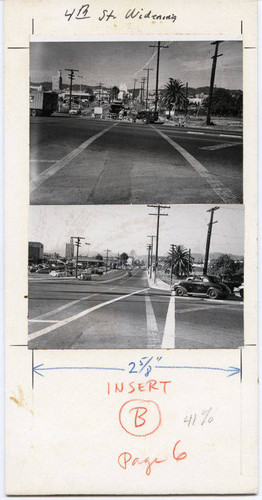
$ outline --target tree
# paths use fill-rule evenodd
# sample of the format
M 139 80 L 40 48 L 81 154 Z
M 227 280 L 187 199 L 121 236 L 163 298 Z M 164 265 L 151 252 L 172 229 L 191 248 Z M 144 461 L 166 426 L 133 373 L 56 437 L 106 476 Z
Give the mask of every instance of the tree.
M 168 107 L 169 113 L 169 118 L 170 116 L 171 110 L 173 106 L 174 105 L 178 105 L 178 109 L 180 109 L 180 105 L 185 101 L 185 90 L 184 85 L 182 81 L 178 79 L 178 80 L 169 77 L 169 81 L 165 86 L 163 93 L 163 100 L 164 104 Z
M 232 91 L 222 88 L 215 88 L 213 94 L 211 108 L 211 114 L 218 116 L 228 116 L 241 117 L 243 108 L 243 95 L 242 91 Z M 208 102 L 209 98 L 207 98 L 202 102 L 202 107 L 207 110 Z
M 243 281 L 243 277 L 244 267 L 243 261 L 236 261 L 227 254 L 221 254 L 217 259 L 212 259 L 209 265 L 208 272 L 222 279 L 234 280 L 234 279 L 238 280 Z
M 126 263 L 129 257 L 127 253 L 123 252 L 120 256 L 120 259 L 121 265 L 126 265 Z
M 101 267 L 103 263 L 103 259 L 104 260 L 102 255 L 101 254 L 97 254 L 95 258 L 97 260 L 101 261 L 100 263 L 99 261 L 98 267 Z
M 117 99 L 117 97 L 119 93 L 119 88 L 117 86 L 113 86 L 111 90 L 111 92 L 112 100 Z
M 188 267 L 189 251 L 182 245 L 172 245 L 165 260 L 164 269 L 171 271 L 172 266 L 172 273 L 178 277 L 187 276 L 188 272 Z M 189 268 L 189 272 L 191 272 L 194 258 L 190 256 Z

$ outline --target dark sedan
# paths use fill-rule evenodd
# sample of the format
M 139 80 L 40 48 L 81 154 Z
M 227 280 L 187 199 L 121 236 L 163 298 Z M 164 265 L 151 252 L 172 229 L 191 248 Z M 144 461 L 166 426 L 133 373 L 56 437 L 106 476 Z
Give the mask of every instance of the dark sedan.
M 231 294 L 230 288 L 219 280 L 216 276 L 201 276 L 184 279 L 180 281 L 174 285 L 174 290 L 177 296 L 192 295 L 203 295 L 213 299 L 225 298 Z

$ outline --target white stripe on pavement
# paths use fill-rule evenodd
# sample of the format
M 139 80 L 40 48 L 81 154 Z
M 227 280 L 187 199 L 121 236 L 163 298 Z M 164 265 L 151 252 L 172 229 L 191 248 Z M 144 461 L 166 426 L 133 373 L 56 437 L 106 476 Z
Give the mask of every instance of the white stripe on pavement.
M 54 163 L 58 161 L 59 160 L 41 160 L 33 159 L 35 160 L 30 160 L 30 163 L 36 163 L 34 162 L 41 163 Z
M 147 348 L 154 348 L 159 347 L 158 342 L 158 329 L 156 319 L 152 305 L 150 297 L 147 292 L 145 295 L 146 312 L 147 328 L 147 338 L 148 336 L 147 344 Z
M 220 198 L 224 203 L 237 203 L 237 199 L 229 189 L 224 186 L 222 182 L 217 179 L 216 177 L 209 173 L 207 169 L 195 158 L 187 151 L 177 143 L 171 139 L 165 134 L 156 128 L 155 126 L 151 125 L 152 128 L 161 136 L 182 155 L 198 174 L 207 182 Z
M 167 314 L 166 319 L 164 333 L 161 348 L 175 348 L 175 292 L 172 292 L 170 298 Z
M 205 135 L 205 133 L 203 132 L 199 132 L 187 131 L 188 134 L 199 135 Z
M 60 320 L 42 320 L 32 319 L 27 320 L 32 323 L 56 323 Z
M 222 149 L 235 146 L 238 146 L 242 143 L 238 143 L 234 142 L 235 143 L 223 143 L 211 146 L 200 147 L 199 149 L 204 150 L 215 150 Z
M 113 125 L 104 129 L 95 135 L 84 142 L 82 144 L 60 160 L 59 160 L 53 165 L 37 176 L 31 180 L 30 187 L 30 191 L 32 192 L 48 179 L 61 169 L 65 167 L 69 163 L 86 149 L 92 143 L 114 127 L 118 125 L 118 123 L 114 123 Z
M 224 137 L 237 138 L 242 140 L 242 136 L 240 135 L 226 134 L 222 134 L 220 133 L 219 135 L 220 137 Z
M 90 308 L 86 309 L 81 312 L 70 317 L 60 321 L 57 323 L 36 332 L 29 334 L 29 341 L 33 340 L 39 337 L 47 334 L 50 332 L 60 328 L 76 320 L 81 318 L 86 315 L 101 308 L 113 303 L 127 298 L 131 296 L 148 290 L 148 288 L 144 289 L 141 289 L 126 295 L 121 296 L 106 302 L 104 302 Z

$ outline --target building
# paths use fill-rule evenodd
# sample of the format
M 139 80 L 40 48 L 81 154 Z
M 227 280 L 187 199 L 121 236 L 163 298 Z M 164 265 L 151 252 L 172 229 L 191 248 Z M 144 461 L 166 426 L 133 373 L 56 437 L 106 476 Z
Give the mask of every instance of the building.
M 43 260 L 44 252 L 44 246 L 42 243 L 38 242 L 29 242 L 29 262 L 37 264 Z
M 73 238 L 70 238 L 70 243 L 66 243 L 65 255 L 67 260 L 69 260 L 73 259 L 74 255 L 74 245 Z
M 62 81 L 61 70 L 59 70 L 57 75 L 56 76 L 52 76 L 52 91 L 59 92 L 62 90 Z

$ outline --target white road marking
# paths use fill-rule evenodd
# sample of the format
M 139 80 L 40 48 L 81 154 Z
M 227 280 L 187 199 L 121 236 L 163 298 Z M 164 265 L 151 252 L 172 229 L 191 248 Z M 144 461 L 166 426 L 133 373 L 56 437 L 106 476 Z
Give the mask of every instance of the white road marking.
M 175 292 L 172 292 L 171 295 L 168 308 L 165 325 L 164 334 L 163 336 L 161 348 L 175 348 Z
M 49 326 L 43 329 L 28 335 L 30 341 L 47 334 L 50 332 L 60 328 L 78 319 L 83 317 L 88 314 L 108 305 L 113 303 L 127 298 L 133 295 L 144 292 L 148 290 L 148 288 L 144 289 L 138 290 L 129 294 L 124 295 L 99 304 L 90 308 L 84 310 L 79 313 L 60 321 L 57 323 Z
M 187 131 L 186 133 L 190 134 L 199 135 L 205 135 L 205 133 L 203 132 L 199 132 Z
M 42 320 L 32 319 L 27 320 L 32 323 L 56 323 L 60 320 Z
M 160 135 L 172 146 L 183 156 L 192 167 L 211 187 L 221 199 L 225 203 L 237 203 L 237 199 L 229 189 L 224 186 L 222 182 L 217 179 L 216 177 L 209 173 L 207 169 L 195 158 L 187 151 L 177 143 L 171 139 L 165 134 L 160 131 L 152 125 L 150 126 Z
M 35 160 L 30 160 L 30 163 L 36 163 L 34 162 L 41 163 L 54 163 L 58 161 L 59 160 L 43 160 L 33 159 Z
M 84 142 L 82 144 L 60 160 L 58 160 L 55 164 L 48 168 L 43 172 L 31 180 L 30 191 L 32 192 L 57 172 L 63 168 L 69 163 L 86 149 L 92 143 L 114 127 L 118 125 L 118 123 L 114 123 L 113 125 L 104 129 L 95 135 Z
M 224 137 L 237 138 L 242 140 L 242 136 L 238 135 L 228 134 L 222 134 L 220 133 L 219 135 L 220 137 Z
M 154 348 L 159 347 L 158 342 L 159 338 L 158 337 L 158 329 L 156 319 L 152 305 L 150 297 L 147 292 L 145 295 L 146 313 L 147 327 L 147 331 L 148 341 L 147 348 Z
M 216 308 L 216 306 L 214 305 L 203 305 L 199 307 L 194 307 L 183 309 L 176 309 L 176 314 L 180 313 L 184 313 L 191 312 L 207 310 L 209 309 Z
M 215 150 L 222 149 L 235 146 L 238 146 L 242 143 L 238 143 L 234 142 L 235 143 L 223 143 L 211 146 L 201 147 L 198 149 L 207 150 Z

